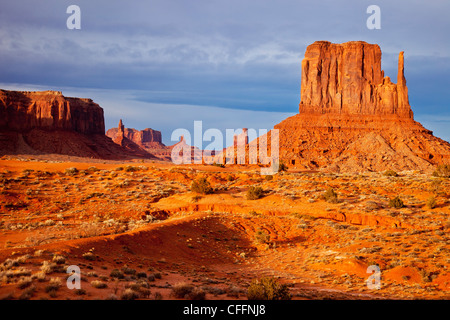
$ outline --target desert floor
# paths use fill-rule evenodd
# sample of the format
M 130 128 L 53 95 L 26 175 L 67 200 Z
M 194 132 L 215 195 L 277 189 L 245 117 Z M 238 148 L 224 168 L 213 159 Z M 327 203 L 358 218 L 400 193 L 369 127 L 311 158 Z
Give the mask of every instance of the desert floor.
M 416 172 L 401 172 L 398 177 L 387 176 L 382 173 L 350 174 L 287 171 L 268 177 L 260 175 L 260 168 L 255 166 L 174 165 L 169 163 L 152 161 L 118 162 L 82 159 L 34 158 L 3 156 L 0 160 L 0 299 L 174 299 L 174 288 L 185 282 L 195 289 L 185 299 L 195 299 L 198 292 L 206 292 L 206 299 L 246 299 L 247 288 L 252 280 L 271 275 L 289 286 L 293 299 L 450 299 L 450 180 Z M 67 270 L 68 265 L 77 265 L 81 271 L 81 290 L 66 288 Z M 378 265 L 381 272 L 381 289 L 368 289 L 366 281 L 372 274 L 366 271 L 369 265 Z M 214 189 L 213 193 L 204 195 L 191 191 L 191 182 L 205 176 Z M 259 200 L 247 200 L 249 186 L 260 186 L 265 192 Z M 339 200 L 329 203 L 321 196 L 330 187 L 336 191 Z M 399 195 L 406 206 L 398 209 L 389 206 L 389 200 Z M 427 205 L 431 196 L 436 199 L 435 206 Z

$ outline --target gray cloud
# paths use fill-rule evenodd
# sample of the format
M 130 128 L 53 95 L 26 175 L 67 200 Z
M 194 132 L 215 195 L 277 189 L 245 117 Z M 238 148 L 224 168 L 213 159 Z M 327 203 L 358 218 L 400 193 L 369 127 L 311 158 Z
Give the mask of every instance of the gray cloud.
M 24 84 L 29 83 L 51 88 L 66 87 L 79 89 L 80 94 L 96 89 L 106 90 L 117 100 L 138 109 L 126 108 L 130 115 L 148 109 L 163 117 L 157 110 L 182 105 L 198 106 L 199 116 L 209 110 L 220 119 L 227 109 L 258 111 L 287 114 L 297 111 L 299 101 L 301 60 L 307 45 L 317 40 L 340 42 L 359 40 L 380 44 L 383 54 L 383 70 L 395 80 L 398 52 L 405 51 L 406 74 L 411 102 L 416 114 L 444 113 L 448 107 L 450 44 L 447 40 L 450 24 L 446 13 L 450 11 L 450 3 L 442 1 L 376 1 L 382 11 L 382 30 L 370 30 L 366 29 L 367 7 L 372 1 L 352 1 L 246 0 L 173 0 L 131 1 L 77 0 L 82 12 L 82 30 L 66 30 L 66 9 L 73 1 L 49 0 L 38 4 L 31 0 L 2 2 L 0 19 L 0 82 Z M 129 126 L 146 127 L 135 116 Z M 181 121 L 189 115 L 174 112 Z

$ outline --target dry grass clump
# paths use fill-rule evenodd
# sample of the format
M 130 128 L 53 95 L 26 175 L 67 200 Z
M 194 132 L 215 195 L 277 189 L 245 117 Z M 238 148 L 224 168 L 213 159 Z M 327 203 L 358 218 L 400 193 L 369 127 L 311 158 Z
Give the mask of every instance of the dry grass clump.
M 390 199 L 389 204 L 389 206 L 394 208 L 399 209 L 404 207 L 404 204 L 402 200 L 399 196 L 394 197 L 396 198 Z
M 206 296 L 206 294 L 204 290 L 200 288 L 194 286 L 190 284 L 183 282 L 182 282 L 175 284 L 172 288 L 172 295 L 176 298 L 182 299 L 197 300 L 204 300 Z
M 251 186 L 247 191 L 247 200 L 255 200 L 260 199 L 263 195 L 264 192 L 262 188 L 261 187 Z
M 331 203 L 337 203 L 339 202 L 337 193 L 336 193 L 334 189 L 330 187 L 322 195 L 322 197 L 326 202 Z
M 426 206 L 430 209 L 434 209 L 436 206 L 436 198 L 433 196 L 429 197 L 426 203 Z
M 291 300 L 291 295 L 287 286 L 278 282 L 276 278 L 263 278 L 259 280 L 254 280 L 250 285 L 248 289 L 247 296 L 248 300 Z
M 93 286 L 95 288 L 99 289 L 103 289 L 108 287 L 107 284 L 102 281 L 96 280 L 95 280 L 91 282 L 91 286 Z
M 212 193 L 213 190 L 210 184 L 207 180 L 206 178 L 202 177 L 192 182 L 191 187 L 191 191 L 202 194 L 208 194 Z
M 433 176 L 438 177 L 449 178 L 450 176 L 450 164 L 442 164 L 438 165 L 433 173 Z
M 126 289 L 125 289 L 122 294 L 121 297 L 122 300 L 135 300 L 139 298 L 141 298 L 140 297 L 139 293 L 134 290 L 130 288 Z
M 73 176 L 79 173 L 79 170 L 77 168 L 73 167 L 65 169 L 65 174 L 71 176 Z
M 384 176 L 397 177 L 399 176 L 397 172 L 393 170 L 386 170 L 383 174 Z
M 45 288 L 45 290 L 47 293 L 54 292 L 58 291 L 61 286 L 61 279 L 59 278 L 51 278 L 48 285 Z
M 270 240 L 270 235 L 265 231 L 261 229 L 260 229 L 256 231 L 255 236 L 255 240 L 257 243 L 264 244 L 269 242 Z

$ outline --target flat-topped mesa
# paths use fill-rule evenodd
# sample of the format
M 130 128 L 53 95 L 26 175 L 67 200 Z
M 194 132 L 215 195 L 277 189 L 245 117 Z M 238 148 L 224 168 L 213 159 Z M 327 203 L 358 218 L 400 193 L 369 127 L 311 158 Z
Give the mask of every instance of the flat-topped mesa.
M 356 115 L 393 115 L 403 118 L 413 119 L 413 114 L 408 99 L 408 92 L 404 75 L 404 54 L 400 51 L 398 67 L 397 84 L 392 83 L 389 77 L 385 77 L 381 67 L 381 50 L 379 46 L 361 41 L 354 41 L 341 44 L 335 44 L 325 41 L 318 41 L 308 46 L 302 64 L 301 97 L 299 108 L 299 114 L 322 114 L 326 113 L 333 114 Z
M 44 91 L 36 92 L 0 90 L 0 129 L 21 132 L 27 132 L 33 129 L 54 130 L 68 130 L 77 132 L 83 134 L 104 134 L 105 132 L 103 109 L 97 104 L 90 99 L 64 97 L 60 91 Z

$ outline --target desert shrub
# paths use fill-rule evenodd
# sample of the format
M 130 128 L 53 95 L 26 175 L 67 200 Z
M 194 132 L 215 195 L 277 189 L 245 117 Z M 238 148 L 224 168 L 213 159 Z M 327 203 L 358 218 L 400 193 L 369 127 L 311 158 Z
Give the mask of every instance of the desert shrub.
M 180 298 L 178 299 L 184 298 L 191 293 L 194 289 L 195 288 L 191 285 L 187 283 L 183 282 L 175 284 L 172 288 L 172 295 L 176 298 Z
M 130 275 L 134 275 L 136 274 L 136 270 L 125 266 L 125 267 L 122 268 L 122 272 L 125 274 Z
M 19 300 L 28 300 L 33 296 L 36 291 L 36 287 L 33 285 L 31 286 L 26 288 L 19 297 Z
M 138 272 L 137 274 L 137 278 L 147 278 L 147 274 L 144 272 Z
M 209 194 L 213 191 L 211 186 L 209 182 L 208 182 L 206 178 L 202 177 L 197 180 L 193 181 L 191 185 L 191 191 L 202 194 Z
M 287 166 L 284 162 L 280 162 L 279 165 L 279 171 L 287 171 L 288 167 Z
M 214 163 L 211 165 L 218 167 L 225 168 L 225 165 L 220 163 Z
M 93 288 L 102 289 L 107 288 L 107 284 L 103 282 L 98 280 L 95 280 L 91 282 L 91 286 L 95 287 Z
M 234 181 L 234 177 L 230 174 L 228 174 L 226 178 L 226 180 L 232 182 L 230 181 Z
M 153 274 L 156 279 L 161 279 L 162 277 L 160 272 L 156 272 Z
M 396 171 L 392 170 L 387 170 L 384 172 L 384 176 L 388 176 L 397 177 L 398 175 L 398 173 Z
M 127 172 L 132 172 L 139 171 L 139 168 L 138 167 L 130 166 L 129 166 L 130 165 L 126 166 L 124 170 Z
M 84 259 L 91 261 L 97 260 L 96 259 L 96 255 L 93 253 L 89 251 L 90 252 L 87 252 L 82 255 Z
M 248 300 L 290 300 L 291 296 L 289 292 L 289 288 L 285 285 L 280 283 L 274 278 L 263 278 L 259 280 L 254 280 L 250 285 L 248 289 L 247 296 Z
M 64 264 L 66 260 L 65 257 L 57 255 L 54 255 L 52 260 L 57 264 Z
M 162 298 L 163 298 L 161 293 L 159 292 L 155 292 L 154 295 L 154 300 L 162 300 Z
M 59 290 L 59 289 L 61 286 L 61 282 L 60 278 L 51 278 L 49 284 L 45 287 L 45 291 L 48 293 Z
M 260 229 L 256 231 L 255 235 L 255 239 L 257 243 L 262 243 L 260 244 L 267 243 L 270 241 L 270 235 L 265 231 Z
M 110 274 L 110 277 L 114 278 L 123 279 L 124 277 L 124 273 L 121 271 L 117 269 L 113 269 Z
M 192 300 L 205 300 L 206 293 L 205 292 L 203 289 L 199 288 L 196 287 L 189 293 L 185 296 L 187 299 Z
M 402 200 L 399 196 L 394 197 L 396 198 L 390 199 L 389 204 L 389 206 L 394 208 L 399 209 L 404 207 L 404 204 Z
M 251 186 L 247 191 L 247 200 L 255 200 L 260 199 L 263 195 L 263 190 L 261 187 Z
M 432 209 L 436 207 L 436 198 L 433 196 L 429 197 L 426 203 L 426 206 L 430 209 Z
M 86 295 L 86 293 L 87 293 L 85 289 L 83 289 L 79 288 L 81 289 L 77 289 L 73 292 L 77 295 Z
M 273 175 L 266 175 L 265 178 L 266 181 L 270 181 L 273 180 Z
M 121 296 L 121 299 L 124 300 L 134 300 L 139 298 L 140 297 L 139 293 L 129 288 L 127 289 L 125 289 Z
M 28 287 L 32 284 L 32 278 L 30 277 L 24 277 L 26 278 L 22 278 L 17 284 L 17 288 L 22 289 L 24 289 Z
M 440 177 L 449 178 L 450 176 L 450 164 L 442 164 L 438 165 L 433 173 L 433 176 Z
M 334 189 L 330 187 L 323 193 L 322 197 L 326 202 L 331 203 L 338 203 L 338 196 Z
M 71 176 L 77 175 L 76 174 L 80 171 L 77 168 L 73 167 L 65 169 L 65 174 Z

